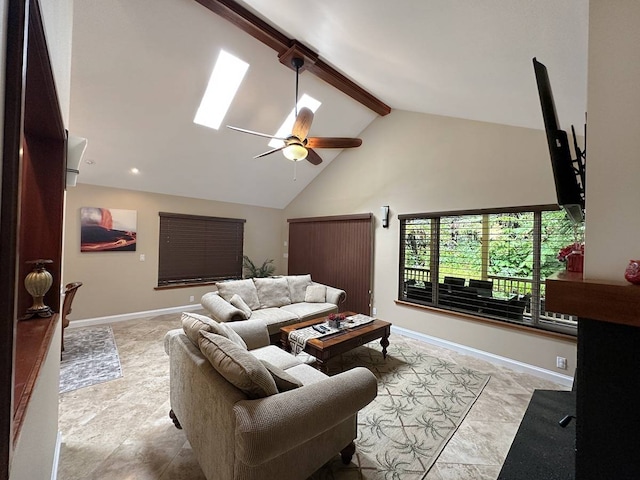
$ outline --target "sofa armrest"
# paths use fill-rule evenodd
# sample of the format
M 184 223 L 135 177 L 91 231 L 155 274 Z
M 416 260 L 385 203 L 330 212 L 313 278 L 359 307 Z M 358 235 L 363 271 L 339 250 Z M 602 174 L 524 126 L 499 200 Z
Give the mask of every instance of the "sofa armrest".
M 170 356 L 170 351 L 171 339 L 176 336 L 184 333 L 183 329 L 172 329 L 174 330 L 169 330 L 166 334 L 164 338 L 164 349 L 166 354 Z
M 236 455 L 244 463 L 251 466 L 256 466 L 275 458 L 341 423 L 346 420 L 372 401 L 377 396 L 377 380 L 369 370 L 363 367 L 357 367 L 348 371 L 296 389 L 255 400 L 241 400 L 235 404 L 234 411 L 236 418 Z
M 266 324 L 260 320 L 254 320 L 238 321 L 227 323 L 227 325 L 240 335 L 245 342 L 248 350 L 252 350 L 269 345 L 270 343 L 270 338 Z
M 243 320 L 246 318 L 241 310 L 235 307 L 225 300 L 216 292 L 208 292 L 202 296 L 201 301 L 202 306 L 208 311 L 213 319 L 219 322 L 229 322 L 239 320 Z
M 341 289 L 327 285 L 326 285 L 326 302 L 331 303 L 338 305 L 346 301 L 346 292 Z M 322 285 L 324 284 L 319 284 Z

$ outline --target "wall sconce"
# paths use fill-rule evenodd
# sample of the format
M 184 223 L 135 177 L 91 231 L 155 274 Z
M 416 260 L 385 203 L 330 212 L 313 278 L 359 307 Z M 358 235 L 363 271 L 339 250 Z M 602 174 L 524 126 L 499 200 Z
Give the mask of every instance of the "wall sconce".
M 382 227 L 384 228 L 388 228 L 389 226 L 389 207 L 388 205 L 386 206 L 382 206 L 381 209 L 381 219 Z

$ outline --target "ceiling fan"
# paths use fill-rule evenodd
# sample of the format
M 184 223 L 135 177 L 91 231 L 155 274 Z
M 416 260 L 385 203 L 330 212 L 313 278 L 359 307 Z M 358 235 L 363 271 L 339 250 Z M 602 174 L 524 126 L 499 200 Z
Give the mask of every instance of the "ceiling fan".
M 309 108 L 303 107 L 297 112 L 299 71 L 304 63 L 303 58 L 292 58 L 292 64 L 296 70 L 296 104 L 295 102 L 296 116 L 291 135 L 284 138 L 231 126 L 227 125 L 228 128 L 241 132 L 273 139 L 281 140 L 285 143 L 280 147 L 265 152 L 255 156 L 254 158 L 259 158 L 282 150 L 285 157 L 295 162 L 305 159 L 314 165 L 318 165 L 322 162 L 322 158 L 315 152 L 314 148 L 351 148 L 358 147 L 362 144 L 362 140 L 358 138 L 336 137 L 307 137 L 315 114 Z

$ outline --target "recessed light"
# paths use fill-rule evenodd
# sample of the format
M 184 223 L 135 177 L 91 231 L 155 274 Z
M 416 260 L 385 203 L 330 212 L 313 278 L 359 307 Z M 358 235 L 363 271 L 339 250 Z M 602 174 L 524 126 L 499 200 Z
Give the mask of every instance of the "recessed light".
M 295 113 L 296 109 L 294 107 L 274 136 L 276 137 L 285 138 L 291 134 L 295 120 Z M 315 113 L 321 104 L 321 102 L 306 94 L 303 94 L 297 104 L 298 112 L 302 107 L 307 107 Z M 280 140 L 273 139 L 267 144 L 273 148 L 280 148 L 284 143 Z
M 133 174 L 139 174 L 139 169 L 134 167 L 130 169 L 130 172 Z
M 193 122 L 218 130 L 243 79 L 250 64 L 223 50 L 221 50 L 210 78 L 209 82 Z

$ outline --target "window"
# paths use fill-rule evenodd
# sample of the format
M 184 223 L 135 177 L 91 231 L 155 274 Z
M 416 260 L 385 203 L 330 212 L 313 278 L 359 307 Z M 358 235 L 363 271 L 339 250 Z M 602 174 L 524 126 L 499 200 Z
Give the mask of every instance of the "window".
M 563 212 L 554 207 L 535 207 L 427 214 L 401 215 L 401 248 L 399 298 L 406 301 L 539 328 L 576 334 L 576 317 L 545 311 L 545 278 L 565 267 L 557 258 L 558 252 L 565 246 L 582 240 L 582 227 L 575 227 Z
M 183 284 L 203 283 L 226 279 L 238 279 L 242 277 L 243 239 L 244 219 L 223 218 L 178 214 L 160 212 L 159 261 L 158 286 L 165 286 Z

